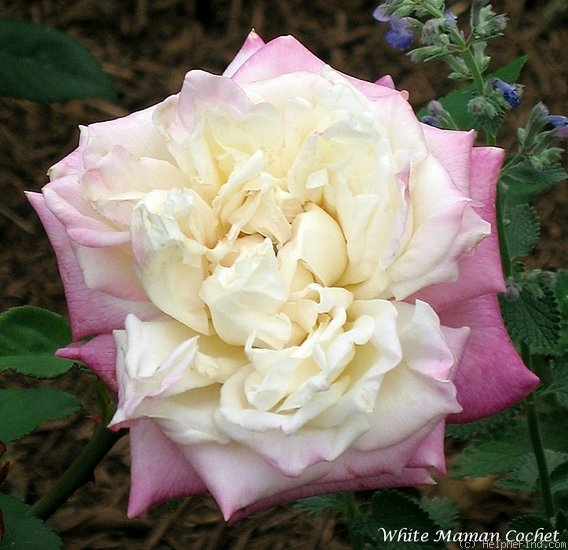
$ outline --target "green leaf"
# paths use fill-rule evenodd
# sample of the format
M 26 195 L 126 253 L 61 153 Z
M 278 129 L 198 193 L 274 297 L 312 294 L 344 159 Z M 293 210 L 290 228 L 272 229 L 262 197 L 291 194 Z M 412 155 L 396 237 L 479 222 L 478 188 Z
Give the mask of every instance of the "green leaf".
M 553 493 L 555 493 L 568 490 L 568 460 L 565 460 L 563 464 L 558 465 L 551 473 L 551 489 Z
M 493 440 L 495 432 L 501 432 L 508 429 L 516 424 L 515 417 L 518 411 L 516 407 L 511 407 L 498 414 L 478 421 L 461 424 L 448 424 L 446 427 L 446 434 L 447 436 L 460 441 L 467 441 L 474 438 L 479 439 L 484 439 L 487 435 L 490 440 Z
M 510 168 L 506 169 L 502 176 L 502 180 L 507 186 L 506 201 L 508 205 L 520 204 L 528 202 L 537 194 L 566 179 L 567 175 L 561 164 L 552 164 L 539 166 L 530 161 L 530 157 L 522 160 Z
M 341 495 L 337 494 L 330 494 L 326 495 L 316 496 L 298 500 L 294 505 L 306 514 L 314 516 L 320 515 L 330 510 L 336 510 L 341 509 Z
M 0 440 L 6 443 L 19 438 L 33 431 L 39 424 L 51 420 L 65 418 L 71 415 L 81 408 L 80 404 L 72 395 L 56 389 L 48 388 L 35 388 L 31 389 L 0 389 L 0 417 L 2 421 L 0 425 Z
M 560 334 L 558 346 L 560 352 L 568 354 L 568 271 L 560 270 L 557 273 L 555 285 L 555 293 L 561 318 L 560 323 Z
M 520 457 L 532 451 L 525 423 L 517 418 L 507 430 L 498 430 L 493 433 L 491 439 L 484 438 L 480 441 L 475 441 L 465 448 L 460 455 L 454 462 L 451 469 L 452 477 L 479 477 L 491 474 L 508 472 L 516 465 Z
M 414 550 L 435 549 L 446 548 L 443 542 L 436 542 L 436 535 L 440 528 L 427 512 L 415 501 L 409 498 L 399 491 L 393 490 L 383 490 L 374 494 L 371 501 L 371 518 L 378 526 L 373 534 L 373 538 L 378 548 L 392 550 L 405 549 Z M 420 540 L 416 540 L 416 538 L 424 537 Z M 415 533 L 416 537 L 411 537 Z
M 44 309 L 26 306 L 11 309 L 0 315 L 0 372 L 9 368 L 23 374 L 41 378 L 52 378 L 63 374 L 73 365 L 72 361 L 56 358 L 54 354 L 56 350 L 67 345 L 71 342 L 71 333 L 68 323 L 59 315 Z
M 475 127 L 476 122 L 474 118 L 467 110 L 467 104 L 477 93 L 475 86 L 470 84 L 452 92 L 446 96 L 439 99 L 443 106 L 450 114 L 460 129 L 468 130 Z M 509 63 L 488 76 L 487 78 L 500 78 L 507 82 L 515 82 L 518 78 L 522 69 L 529 56 L 522 56 Z M 419 117 L 426 115 L 426 110 L 422 109 L 419 113 Z
M 547 389 L 547 391 L 551 391 L 555 393 L 560 405 L 564 407 L 568 407 L 568 362 L 555 362 L 552 370 L 553 380 L 552 384 Z
M 500 297 L 501 310 L 507 327 L 513 339 L 518 341 L 522 341 L 529 345 L 533 353 L 550 354 L 556 354 L 560 333 L 560 316 L 554 291 L 545 284 L 527 285 L 520 286 L 517 296 L 508 295 Z
M 9 495 L 4 494 L 0 494 L 0 508 L 2 512 L 5 530 L 3 538 L 0 543 L 0 550 L 14 549 L 15 550 L 58 550 L 63 548 L 63 544 L 60 538 L 42 521 L 37 518 L 28 515 L 29 506 Z
M 450 499 L 437 497 L 431 498 L 422 497 L 419 501 L 420 508 L 426 512 L 429 516 L 441 529 L 445 531 L 449 530 L 453 531 L 456 527 L 458 515 L 458 510 L 456 504 Z
M 538 215 L 534 207 L 528 204 L 519 204 L 514 207 L 507 209 L 505 231 L 509 254 L 512 259 L 528 256 L 531 252 L 540 232 L 540 225 Z
M 105 97 L 114 99 L 117 95 L 113 83 L 87 48 L 61 31 L 34 23 L 4 18 L 0 18 L 0 95 L 40 102 L 57 102 L 89 97 Z
M 539 477 L 539 472 L 537 463 L 534 455 L 532 452 L 523 456 L 513 468 L 507 477 L 496 481 L 497 486 L 504 489 L 529 493 L 534 493 L 537 489 L 537 484 Z M 549 472 L 551 472 L 560 466 L 568 462 L 568 454 L 547 449 L 545 449 L 545 455 Z

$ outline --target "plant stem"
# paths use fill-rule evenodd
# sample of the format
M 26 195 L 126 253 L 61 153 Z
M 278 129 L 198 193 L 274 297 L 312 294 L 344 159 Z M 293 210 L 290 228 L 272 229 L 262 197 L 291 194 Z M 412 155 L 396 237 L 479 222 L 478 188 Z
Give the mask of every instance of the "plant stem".
M 99 424 L 96 428 L 92 438 L 76 459 L 66 471 L 53 488 L 31 507 L 29 514 L 43 520 L 47 519 L 77 490 L 92 479 L 94 469 L 110 450 L 118 440 L 126 434 L 128 430 L 121 430 L 114 432 L 107 429 L 105 425 Z
M 506 281 L 512 274 L 512 264 L 511 260 L 505 232 L 504 211 L 504 190 L 503 185 L 500 180 L 497 185 L 496 202 L 496 221 L 500 253 L 503 272 Z
M 540 429 L 540 425 L 536 405 L 537 401 L 534 393 L 527 398 L 527 415 L 529 435 L 537 465 L 544 506 L 548 518 L 553 519 L 555 516 L 555 509 L 554 498 L 552 493 L 549 472 Z M 521 355 L 526 365 L 533 370 L 532 357 L 527 344 L 521 343 Z

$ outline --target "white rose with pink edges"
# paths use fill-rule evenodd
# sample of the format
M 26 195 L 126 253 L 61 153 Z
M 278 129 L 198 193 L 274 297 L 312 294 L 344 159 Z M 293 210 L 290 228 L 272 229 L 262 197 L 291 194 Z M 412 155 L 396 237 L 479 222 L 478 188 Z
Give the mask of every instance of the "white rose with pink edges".
M 503 154 L 499 149 L 473 147 L 474 133 L 437 130 L 419 123 L 404 92 L 396 91 L 387 77 L 371 84 L 336 72 L 290 37 L 280 37 L 266 44 L 253 32 L 222 77 L 195 70 L 188 73 L 180 93 L 155 106 L 127 117 L 83 128 L 78 149 L 53 167 L 43 195 L 29 194 L 57 252 L 68 300 L 75 342 L 58 354 L 83 361 L 118 391 L 118 408 L 110 426 L 131 428 L 132 486 L 129 515 L 138 515 L 155 501 L 210 491 L 228 520 L 298 497 L 325 492 L 430 483 L 434 472 L 444 472 L 443 440 L 445 420 L 464 421 L 493 414 L 529 393 L 537 379 L 524 368 L 506 336 L 494 294 L 504 288 L 494 226 L 494 193 Z

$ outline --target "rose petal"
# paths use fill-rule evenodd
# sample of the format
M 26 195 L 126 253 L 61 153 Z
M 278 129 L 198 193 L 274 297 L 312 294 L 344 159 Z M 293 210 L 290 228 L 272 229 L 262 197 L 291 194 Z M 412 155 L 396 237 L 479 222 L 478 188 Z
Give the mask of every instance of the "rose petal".
M 82 272 L 75 256 L 70 239 L 67 236 L 63 226 L 47 207 L 43 195 L 36 193 L 28 193 L 27 197 L 39 216 L 42 222 L 57 256 L 59 268 L 65 291 L 74 341 L 93 334 L 108 333 L 113 329 L 122 327 L 126 317 L 130 312 L 142 319 L 150 319 L 162 315 L 152 304 L 145 302 L 135 302 L 119 299 L 99 291 L 93 290 L 86 287 Z
M 114 339 L 111 334 L 101 334 L 86 342 L 76 342 L 58 350 L 55 354 L 59 357 L 78 361 L 83 363 L 103 379 L 112 390 L 116 392 L 118 388 L 116 376 L 116 347 Z
M 130 429 L 131 467 L 131 484 L 128 508 L 128 517 L 132 518 L 141 515 L 149 506 L 165 501 L 200 494 L 206 492 L 205 487 L 196 473 L 175 444 L 165 436 L 158 426 L 152 420 L 140 420 Z
M 539 384 L 539 379 L 525 367 L 511 342 L 501 316 L 497 297 L 492 294 L 475 298 L 439 313 L 442 322 L 449 327 L 468 326 L 471 330 L 470 337 L 454 381 L 457 389 L 457 399 L 463 408 L 463 412 L 449 416 L 451 422 L 467 422 L 496 414 L 527 396 Z
M 259 35 L 253 29 L 248 35 L 241 48 L 234 58 L 224 71 L 222 75 L 231 78 L 237 70 L 257 51 L 265 45 L 265 43 Z
M 474 209 L 483 219 L 491 224 L 492 232 L 475 249 L 472 254 L 462 256 L 458 261 L 459 277 L 457 281 L 435 285 L 422 289 L 406 300 L 420 299 L 429 303 L 438 311 L 451 307 L 457 307 L 460 303 L 485 294 L 505 291 L 505 284 L 500 259 L 495 210 L 495 195 L 499 172 L 505 152 L 495 148 L 474 148 L 472 155 L 472 181 L 471 186 Z

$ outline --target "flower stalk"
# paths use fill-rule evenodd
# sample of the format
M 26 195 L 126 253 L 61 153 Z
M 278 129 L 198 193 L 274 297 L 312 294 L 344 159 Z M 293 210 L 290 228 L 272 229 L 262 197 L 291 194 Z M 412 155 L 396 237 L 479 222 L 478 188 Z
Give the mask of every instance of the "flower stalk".
M 111 431 L 102 424 L 98 424 L 92 438 L 79 455 L 58 481 L 56 485 L 31 507 L 29 515 L 45 520 L 52 516 L 71 495 L 93 478 L 93 472 L 95 468 L 108 453 L 120 438 L 127 434 L 128 430 Z

